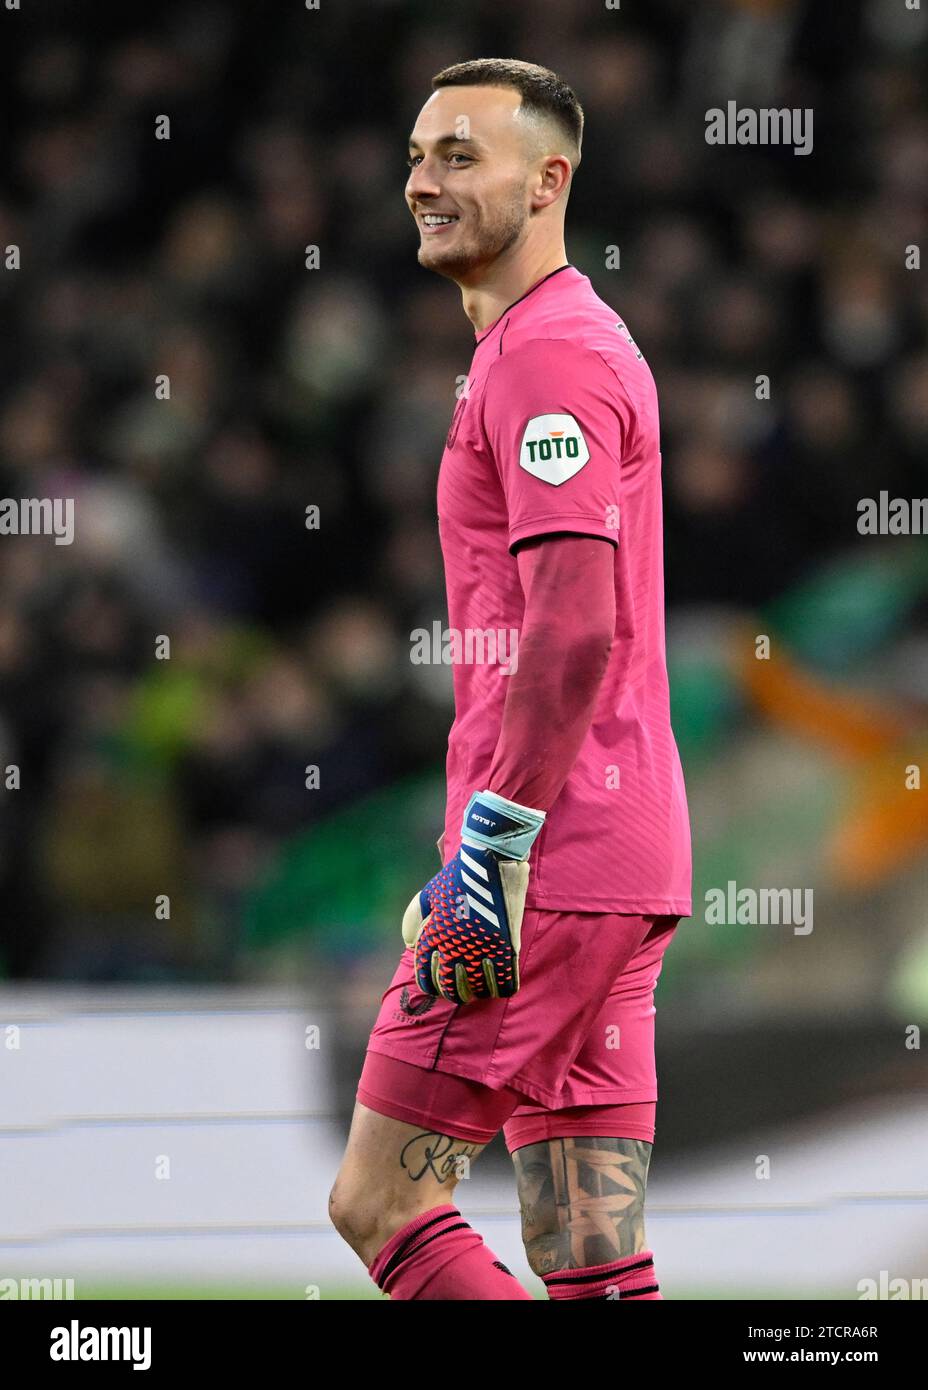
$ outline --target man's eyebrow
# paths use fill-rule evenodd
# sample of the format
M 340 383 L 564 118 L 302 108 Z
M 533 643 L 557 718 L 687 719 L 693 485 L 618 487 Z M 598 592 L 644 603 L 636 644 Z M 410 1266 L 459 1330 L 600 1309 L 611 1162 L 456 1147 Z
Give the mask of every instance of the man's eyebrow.
M 434 143 L 436 149 L 441 149 L 453 144 L 469 145 L 479 148 L 483 143 L 474 137 L 460 137 L 453 134 L 447 134 L 436 139 Z M 409 134 L 408 145 L 409 149 L 422 149 L 416 140 L 413 133 Z

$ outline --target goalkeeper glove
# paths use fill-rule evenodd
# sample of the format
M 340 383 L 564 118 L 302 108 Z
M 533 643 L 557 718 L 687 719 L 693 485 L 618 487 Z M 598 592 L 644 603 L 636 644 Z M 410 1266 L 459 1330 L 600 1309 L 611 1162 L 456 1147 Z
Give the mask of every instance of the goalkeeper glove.
M 473 795 L 464 813 L 460 850 L 409 904 L 402 925 L 404 943 L 415 951 L 416 981 L 421 992 L 441 996 L 454 1004 L 466 1004 L 480 998 L 504 998 L 513 995 L 519 987 L 518 962 L 521 928 L 529 877 L 528 853 L 545 820 L 544 812 L 525 807 L 487 790 Z

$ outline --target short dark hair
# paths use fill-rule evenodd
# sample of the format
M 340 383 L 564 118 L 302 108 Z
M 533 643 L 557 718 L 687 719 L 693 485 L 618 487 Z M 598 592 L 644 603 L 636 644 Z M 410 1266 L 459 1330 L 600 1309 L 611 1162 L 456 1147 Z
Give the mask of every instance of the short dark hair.
M 584 113 L 575 93 L 565 81 L 550 69 L 519 60 L 486 58 L 461 62 L 445 68 L 432 78 L 432 90 L 453 86 L 499 86 L 512 88 L 520 92 L 522 99 L 521 107 L 527 114 L 549 118 L 558 126 L 569 142 L 568 151 L 572 168 L 579 164 L 584 118 Z

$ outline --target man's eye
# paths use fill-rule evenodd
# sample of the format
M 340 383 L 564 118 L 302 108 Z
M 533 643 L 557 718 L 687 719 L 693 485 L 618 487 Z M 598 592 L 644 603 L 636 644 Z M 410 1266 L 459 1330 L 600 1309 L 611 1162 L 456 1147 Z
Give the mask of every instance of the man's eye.
M 449 161 L 458 159 L 463 160 L 467 163 L 472 162 L 472 157 L 465 153 L 461 152 L 453 152 L 448 156 Z M 421 156 L 412 156 L 407 158 L 406 164 L 410 168 L 414 168 L 421 159 Z

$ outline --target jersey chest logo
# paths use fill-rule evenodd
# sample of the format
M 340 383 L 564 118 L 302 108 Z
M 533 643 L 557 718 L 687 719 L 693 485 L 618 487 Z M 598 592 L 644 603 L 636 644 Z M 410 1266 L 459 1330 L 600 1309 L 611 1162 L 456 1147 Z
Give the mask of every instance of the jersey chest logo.
M 452 450 L 455 443 L 461 419 L 469 397 L 470 382 L 468 380 L 465 385 L 455 407 L 445 446 L 447 450 Z
M 589 451 L 581 429 L 575 418 L 570 414 L 554 413 L 534 417 L 527 422 L 520 446 L 519 466 L 542 481 L 558 486 L 577 474 L 589 460 Z

